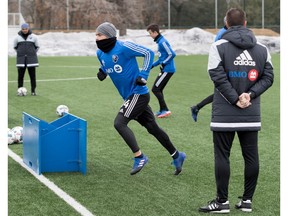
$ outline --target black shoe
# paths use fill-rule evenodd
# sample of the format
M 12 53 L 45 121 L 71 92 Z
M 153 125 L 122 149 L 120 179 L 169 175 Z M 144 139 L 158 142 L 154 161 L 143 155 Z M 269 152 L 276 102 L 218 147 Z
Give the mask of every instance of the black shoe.
M 31 94 L 32 96 L 36 96 L 38 95 L 34 92 L 32 92 Z
M 225 203 L 220 203 L 215 199 L 213 200 L 207 203 L 209 204 L 205 206 L 199 208 L 199 212 L 212 213 L 229 213 L 230 211 L 229 203 L 228 199 Z
M 235 205 L 235 208 L 240 210 L 244 212 L 252 212 L 252 201 L 248 199 L 246 200 L 241 199 L 238 204 Z
M 197 122 L 197 117 L 199 110 L 197 106 L 192 106 L 191 109 L 192 117 L 195 122 Z

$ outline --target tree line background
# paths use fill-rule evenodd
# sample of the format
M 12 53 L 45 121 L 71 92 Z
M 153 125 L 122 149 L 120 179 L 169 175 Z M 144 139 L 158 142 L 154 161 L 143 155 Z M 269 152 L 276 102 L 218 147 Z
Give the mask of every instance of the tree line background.
M 8 0 L 8 13 L 18 13 L 20 9 L 25 21 L 29 23 L 33 29 L 44 30 L 94 30 L 100 24 L 105 21 L 112 22 L 120 30 L 120 34 L 127 29 L 142 29 L 151 23 L 157 23 L 163 28 L 168 28 L 169 21 L 168 17 L 168 2 L 170 2 L 170 27 L 176 29 L 185 29 L 194 27 L 207 28 L 215 28 L 215 0 L 119 0 Z M 248 26 L 252 28 L 262 28 L 262 0 L 217 0 L 217 10 L 218 28 L 223 27 L 223 19 L 227 10 L 232 7 L 239 7 L 245 10 L 247 15 Z M 265 28 L 269 28 L 280 33 L 280 0 L 264 0 L 264 22 Z

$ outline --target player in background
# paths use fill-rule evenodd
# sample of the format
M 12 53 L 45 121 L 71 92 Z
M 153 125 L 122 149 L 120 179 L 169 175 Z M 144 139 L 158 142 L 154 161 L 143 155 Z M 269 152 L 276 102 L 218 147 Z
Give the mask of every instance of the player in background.
M 159 57 L 152 65 L 152 68 L 157 66 L 160 65 L 160 72 L 156 79 L 152 88 L 152 91 L 158 100 L 160 106 L 159 111 L 154 114 L 159 118 L 162 118 L 167 117 L 172 114 L 168 107 L 164 98 L 164 94 L 163 91 L 170 79 L 176 71 L 174 59 L 176 55 L 169 43 L 165 38 L 160 32 L 159 26 L 156 24 L 150 24 L 147 28 L 147 30 L 149 34 L 154 40 L 158 45 L 158 49 Z
M 226 15 L 223 20 L 224 26 L 218 31 L 214 40 L 214 42 L 220 40 L 221 39 L 223 34 L 227 31 L 227 27 L 226 23 L 227 19 L 226 21 Z
M 39 46 L 38 39 L 35 34 L 33 34 L 30 28 L 28 23 L 25 23 L 21 25 L 21 30 L 19 31 L 17 36 L 14 40 L 14 48 L 17 53 L 17 60 L 16 64 L 18 71 L 18 88 L 23 87 L 24 79 L 25 72 L 27 67 L 29 73 L 31 88 L 31 94 L 32 96 L 36 96 L 36 91 L 35 93 L 36 85 L 36 69 L 39 65 L 38 61 L 37 52 L 38 51 L 40 47 Z
M 213 102 L 213 94 L 211 95 L 210 95 L 204 99 L 196 105 L 192 106 L 191 109 L 192 117 L 195 122 L 197 122 L 197 117 L 200 110 L 202 108 L 206 105 Z M 217 33 L 214 42 L 220 40 L 222 36 L 226 31 L 227 30 L 226 23 L 226 15 L 224 18 L 224 24 L 223 28 L 221 28 Z
M 159 127 L 156 122 L 155 117 L 149 105 L 150 97 L 149 90 L 146 85 L 154 57 L 153 51 L 145 47 L 129 42 L 125 42 L 117 40 L 116 35 L 116 28 L 112 23 L 104 22 L 96 28 L 96 43 L 98 47 L 97 54 L 101 66 L 97 74 L 98 80 L 103 81 L 108 74 L 124 101 L 114 121 L 114 126 L 115 128 L 124 140 L 134 154 L 134 164 L 130 174 L 133 175 L 139 172 L 145 165 L 148 161 L 148 157 L 142 153 L 137 142 L 133 132 L 128 126 L 128 123 L 132 120 L 136 121 L 146 128 L 148 132 L 154 136 L 169 153 L 173 159 L 173 163 L 176 169 L 174 173 L 176 176 L 181 172 L 183 163 L 186 157 L 185 153 L 178 151 L 173 144 L 165 131 Z M 140 72 L 136 57 L 143 57 L 143 64 Z

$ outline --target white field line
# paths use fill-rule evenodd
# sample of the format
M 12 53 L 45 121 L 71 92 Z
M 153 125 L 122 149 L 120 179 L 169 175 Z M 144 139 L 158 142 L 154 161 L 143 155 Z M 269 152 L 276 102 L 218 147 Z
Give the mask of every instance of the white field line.
M 51 82 L 60 81 L 66 81 L 81 80 L 85 80 L 94 79 L 98 79 L 96 75 L 95 77 L 87 77 L 73 78 L 57 79 L 51 79 L 37 80 L 37 82 L 49 82 L 53 81 Z M 16 80 L 11 80 L 13 81 L 8 81 L 8 83 L 15 83 L 18 81 Z M 25 80 L 23 81 L 28 81 L 29 83 L 29 80 Z
M 78 212 L 83 216 L 94 216 L 91 212 L 64 191 L 61 189 L 51 181 L 45 177 L 46 176 L 36 174 L 35 172 L 26 165 L 20 157 L 11 150 L 8 147 L 8 155 L 18 163 L 29 172 L 37 179 L 51 190 L 62 199 Z

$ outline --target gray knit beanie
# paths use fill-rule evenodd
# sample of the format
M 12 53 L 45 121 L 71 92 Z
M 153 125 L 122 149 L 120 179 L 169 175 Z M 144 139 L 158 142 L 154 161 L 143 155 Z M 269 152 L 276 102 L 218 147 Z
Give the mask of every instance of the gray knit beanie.
M 99 33 L 100 33 L 107 36 L 109 38 L 116 37 L 116 30 L 115 26 L 111 23 L 107 22 L 105 22 L 101 24 L 96 28 L 96 34 Z

